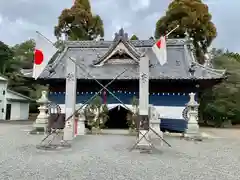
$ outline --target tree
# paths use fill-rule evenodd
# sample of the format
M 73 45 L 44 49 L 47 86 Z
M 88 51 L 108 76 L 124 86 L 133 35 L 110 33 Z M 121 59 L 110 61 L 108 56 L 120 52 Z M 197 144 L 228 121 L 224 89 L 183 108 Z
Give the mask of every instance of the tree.
M 132 132 L 136 130 L 136 123 L 139 113 L 138 109 L 139 103 L 138 99 L 134 96 L 132 99 L 131 106 L 132 104 L 133 110 L 133 111 L 127 113 L 127 123 L 129 127 L 129 130 L 132 131 Z
M 227 52 L 223 53 L 227 56 L 235 59 L 239 62 L 240 62 L 240 54 L 239 53 L 231 52 L 230 53 L 227 49 Z
M 93 15 L 91 11 L 91 7 L 89 1 L 90 0 L 75 0 L 74 5 L 69 9 L 64 9 L 58 19 L 58 25 L 54 27 L 54 32 L 55 36 L 59 39 L 63 35 L 67 35 L 69 40 L 92 40 L 99 36 L 103 37 L 104 33 L 103 22 L 99 15 Z
M 12 49 L 2 42 L 0 42 L 0 60 L 1 58 L 0 64 L 1 62 L 0 69 L 0 74 L 6 76 L 8 79 L 8 87 L 10 87 L 11 88 L 13 84 L 17 87 L 18 90 L 21 90 L 21 87 L 15 82 L 20 79 L 21 79 L 19 75 L 20 75 L 20 68 L 19 68 L 21 64 L 18 59 L 14 58 L 14 52 Z M 13 88 L 12 88 L 13 90 L 15 89 Z
M 27 67 L 31 68 L 33 63 L 33 53 L 35 45 L 34 41 L 32 39 L 21 44 L 18 44 L 13 47 L 8 47 L 7 45 L 0 41 L 0 57 L 1 61 L 0 68 L 0 74 L 5 76 L 8 80 L 8 88 L 32 98 L 33 99 L 39 98 L 40 92 L 41 90 L 46 88 L 43 86 L 38 84 L 32 80 L 24 77 L 23 76 L 21 72 L 21 69 L 26 67 L 27 63 Z M 30 105 L 30 109 L 31 113 L 32 111 L 37 112 L 36 104 L 32 103 Z
M 7 45 L 1 41 L 0 42 L 0 61 L 1 59 L 0 64 L 0 73 L 4 75 L 6 73 L 7 69 L 10 65 L 12 63 L 10 63 L 13 59 L 13 50 L 12 52 L 11 48 L 7 47 L 9 46 Z
M 25 78 L 22 74 L 21 71 L 22 67 L 24 69 L 31 69 L 33 66 L 33 60 L 35 44 L 34 40 L 30 39 L 20 44 L 17 44 L 11 48 L 11 49 L 13 56 L 12 58 L 8 60 L 5 64 L 5 71 L 3 74 L 8 77 L 8 87 L 13 90 L 30 97 L 34 99 L 38 98 L 40 91 L 45 87 L 38 84 L 34 81 L 30 79 Z
M 186 36 L 185 33 L 186 31 L 192 39 L 193 37 L 193 44 L 195 48 L 199 63 L 204 63 L 204 53 L 206 53 L 208 48 L 211 44 L 214 39 L 217 35 L 216 27 L 214 25 L 211 20 L 212 18 L 211 14 L 209 13 L 208 6 L 200 0 L 174 0 L 169 6 L 165 16 L 161 17 L 156 24 L 155 35 L 156 39 L 165 34 L 173 29 L 178 25 L 180 25 L 178 29 L 177 29 L 168 36 L 171 38 L 183 38 Z
M 239 118 L 240 120 L 240 111 L 238 107 L 240 106 L 240 99 L 239 95 L 240 89 L 240 64 L 239 60 L 232 57 L 233 53 L 229 52 L 224 52 L 220 50 L 216 50 L 221 53 L 215 56 L 213 60 L 213 66 L 217 68 L 226 69 L 227 71 L 228 78 L 221 83 L 215 86 L 211 89 L 205 91 L 202 97 L 201 109 L 203 110 L 204 118 L 212 120 L 215 124 L 220 125 L 226 120 L 230 120 L 234 123 L 240 123 Z M 237 58 L 239 56 L 234 53 Z
M 54 44 L 57 49 L 58 47 L 58 50 L 63 51 L 65 47 L 64 42 L 63 40 L 57 40 Z
M 100 96 L 96 96 L 86 107 L 84 111 L 85 117 L 87 121 L 88 125 L 88 126 L 96 128 L 97 130 L 98 131 L 102 128 L 103 128 L 106 122 L 109 118 L 108 113 L 108 109 L 107 105 L 102 103 L 102 98 Z M 100 132 L 96 132 L 98 133 Z
M 139 40 L 139 39 L 135 34 L 131 36 L 133 37 L 130 38 L 130 40 Z
M 21 63 L 21 68 L 26 69 L 30 69 L 34 66 L 33 65 L 35 42 L 33 39 L 30 39 L 20 44 L 16 44 L 12 49 L 14 53 L 14 58 Z

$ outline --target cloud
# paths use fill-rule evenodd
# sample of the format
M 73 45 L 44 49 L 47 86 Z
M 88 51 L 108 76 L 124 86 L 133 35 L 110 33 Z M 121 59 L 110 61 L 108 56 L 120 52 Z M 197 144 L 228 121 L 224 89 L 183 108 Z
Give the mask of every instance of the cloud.
M 6 1 L 0 1 L 0 15 L 1 19 L 0 28 L 0 34 L 1 40 L 10 45 L 13 45 L 17 43 L 20 43 L 30 38 L 34 38 L 36 30 L 38 30 L 54 41 L 55 41 L 53 34 L 53 28 L 57 23 L 57 18 L 60 14 L 62 10 L 67 7 L 71 7 L 71 2 L 63 2 L 59 3 L 55 0 L 51 1 L 41 1 L 19 0 L 10 0 Z
M 3 21 L 3 17 L 1 15 L 0 13 L 0 27 Z
M 34 37 L 34 32 L 38 30 L 51 39 L 55 40 L 53 33 L 53 28 L 57 23 L 58 17 L 63 9 L 71 7 L 73 0 L 66 0 L 59 2 L 59 0 L 46 0 L 42 1 L 24 0 L 2 0 L 0 3 L 0 39 L 6 43 L 12 45 Z M 94 14 L 99 14 L 103 20 L 105 29 L 105 39 L 111 40 L 118 28 L 123 27 L 130 35 L 135 34 L 142 39 L 148 38 L 154 34 L 155 26 L 156 21 L 163 15 L 164 15 L 171 0 L 95 0 L 91 0 L 92 10 Z M 218 36 L 212 45 L 219 48 L 227 48 L 234 51 L 240 51 L 240 35 L 239 37 L 240 27 L 238 21 L 240 2 L 239 0 L 231 0 L 231 2 L 224 0 L 205 0 L 213 17 L 213 21 L 216 25 L 218 32 Z
M 239 45 L 240 39 L 240 34 L 239 36 L 240 29 L 239 18 L 240 14 L 239 9 L 240 5 L 240 1 L 234 0 L 228 3 L 224 0 L 220 0 L 216 3 L 213 3 L 209 5 L 209 9 L 212 13 L 213 17 L 213 21 L 215 24 L 217 28 L 218 36 L 214 42 L 213 45 L 220 48 L 227 48 L 231 50 L 232 51 L 240 52 L 240 43 Z
M 130 4 L 131 8 L 134 12 L 146 9 L 150 6 L 150 0 L 130 0 Z

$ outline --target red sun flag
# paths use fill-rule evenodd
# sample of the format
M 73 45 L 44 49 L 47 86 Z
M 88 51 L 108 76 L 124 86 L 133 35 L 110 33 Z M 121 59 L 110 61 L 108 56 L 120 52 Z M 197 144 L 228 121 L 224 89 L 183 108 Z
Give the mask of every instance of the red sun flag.
M 159 48 L 161 48 L 161 40 L 159 40 L 156 42 L 156 46 Z
M 166 39 L 163 35 L 153 46 L 152 49 L 156 56 L 160 64 L 163 65 L 167 62 L 167 52 L 166 43 Z
M 34 55 L 33 73 L 32 76 L 35 79 L 37 79 L 41 74 L 44 70 L 55 53 L 56 55 L 57 50 L 51 42 L 46 38 L 42 35 L 40 33 L 36 32 L 37 34 L 36 41 L 35 39 L 36 45 Z
M 37 65 L 43 64 L 42 63 L 44 59 L 44 56 L 41 50 L 36 49 L 34 55 L 34 63 Z

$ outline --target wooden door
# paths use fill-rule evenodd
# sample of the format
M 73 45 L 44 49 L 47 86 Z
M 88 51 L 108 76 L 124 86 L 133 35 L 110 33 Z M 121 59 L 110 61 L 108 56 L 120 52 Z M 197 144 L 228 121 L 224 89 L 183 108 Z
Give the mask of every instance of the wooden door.
M 6 120 L 10 120 L 11 114 L 11 104 L 7 104 L 6 107 Z

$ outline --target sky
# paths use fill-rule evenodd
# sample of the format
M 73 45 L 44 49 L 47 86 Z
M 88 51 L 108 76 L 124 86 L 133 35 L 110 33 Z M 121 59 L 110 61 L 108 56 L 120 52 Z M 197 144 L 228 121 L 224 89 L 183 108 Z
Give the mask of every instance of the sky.
M 0 0 L 0 40 L 11 46 L 13 45 L 35 37 L 35 31 L 37 30 L 55 42 L 55 38 L 53 32 L 54 27 L 57 23 L 58 17 L 63 9 L 71 7 L 74 0 L 42 0 L 38 1 L 34 0 Z M 154 34 L 155 26 L 156 23 L 159 18 L 164 15 L 171 0 L 90 0 L 93 13 L 100 15 L 104 23 L 105 35 L 104 39 L 111 40 L 113 37 L 114 33 L 118 31 L 122 26 L 129 35 L 136 34 L 141 39 L 147 39 Z M 240 24 L 239 20 L 240 14 L 239 8 L 240 6 L 240 0 L 205 0 L 204 2 L 208 4 L 210 12 L 213 17 L 213 21 L 217 28 L 218 34 L 217 38 L 213 41 L 213 47 L 220 48 L 226 48 L 235 52 L 240 52 Z

